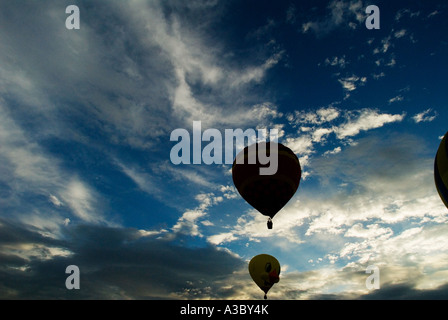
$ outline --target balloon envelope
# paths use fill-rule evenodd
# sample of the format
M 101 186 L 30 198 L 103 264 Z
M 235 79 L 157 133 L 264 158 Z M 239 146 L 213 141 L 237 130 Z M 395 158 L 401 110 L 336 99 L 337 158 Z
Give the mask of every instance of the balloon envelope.
M 280 264 L 276 258 L 270 255 L 266 254 L 261 254 L 252 258 L 249 264 L 249 272 L 253 280 L 265 293 L 265 300 L 266 298 L 266 294 L 275 283 L 279 282 L 280 268 Z
M 281 144 L 273 142 L 261 142 L 256 144 L 256 148 L 249 146 L 242 150 L 237 156 L 234 161 L 232 169 L 232 176 L 235 187 L 243 198 L 252 206 L 264 215 L 273 218 L 276 214 L 292 197 L 295 193 L 299 185 L 301 176 L 301 167 L 297 156 L 288 148 Z M 271 175 L 264 175 L 260 174 L 260 168 L 269 167 L 270 164 L 261 164 L 259 160 L 260 149 L 263 154 L 267 151 L 268 157 L 277 157 L 277 169 L 275 173 Z M 251 157 L 256 158 L 256 163 L 252 164 L 248 163 Z M 245 161 L 240 164 L 237 159 Z
M 448 137 L 448 132 L 447 132 L 441 142 L 439 147 L 435 158 L 434 169 L 434 174 L 435 184 L 438 192 L 444 204 L 448 209 L 448 142 L 447 135 Z

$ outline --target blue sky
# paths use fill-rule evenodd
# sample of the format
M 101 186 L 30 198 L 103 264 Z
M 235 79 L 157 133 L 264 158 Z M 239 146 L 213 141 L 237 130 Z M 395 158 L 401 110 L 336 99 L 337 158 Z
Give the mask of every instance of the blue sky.
M 447 132 L 447 4 L 443 1 L 384 1 L 368 2 L 360 0 L 320 1 L 96 1 L 1 1 L 0 10 L 0 294 L 1 298 L 136 299 L 259 299 L 263 294 L 250 278 L 246 265 L 253 256 L 263 253 L 274 255 L 283 266 L 280 281 L 270 292 L 271 299 L 370 298 L 447 298 L 448 263 L 447 211 L 437 193 L 433 179 L 434 156 L 443 135 Z M 301 184 L 293 199 L 274 217 L 274 229 L 266 230 L 266 218 L 249 206 L 234 189 L 230 164 L 172 164 L 169 153 L 176 142 L 170 141 L 170 132 L 181 127 L 192 133 L 193 121 L 201 121 L 202 131 L 213 127 L 223 133 L 225 129 L 279 129 L 279 141 L 295 151 L 303 168 Z M 81 269 L 81 290 L 65 289 L 65 267 L 74 264 Z M 365 287 L 366 267 L 375 264 L 381 272 L 381 289 L 370 291 Z M 65 29 L 66 7 L 75 3 L 80 9 L 80 30 Z M 380 10 L 380 30 L 365 28 L 365 8 L 374 3 Z

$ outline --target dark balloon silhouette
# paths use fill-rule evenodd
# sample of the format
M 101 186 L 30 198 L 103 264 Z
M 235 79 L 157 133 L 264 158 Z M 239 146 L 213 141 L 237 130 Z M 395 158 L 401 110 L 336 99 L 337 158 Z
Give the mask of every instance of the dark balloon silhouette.
M 435 184 L 438 192 L 444 204 L 448 209 L 448 142 L 447 135 L 448 137 L 448 132 L 447 132 L 441 142 L 436 155 L 434 165 L 434 174 Z
M 267 293 L 271 288 L 274 284 L 279 282 L 280 268 L 280 264 L 276 258 L 270 255 L 266 254 L 261 254 L 252 258 L 249 264 L 249 272 L 254 282 L 265 292 L 264 299 L 267 299 Z
M 294 195 L 299 186 L 301 175 L 301 167 L 298 159 L 294 152 L 282 144 L 273 142 L 261 142 L 256 144 L 256 149 L 253 145 L 245 148 L 237 155 L 233 163 L 232 172 L 233 181 L 236 188 L 242 197 L 252 206 L 264 215 L 269 217 L 268 224 L 268 229 L 272 228 L 272 219 L 286 204 Z M 273 163 L 263 164 L 260 163 L 259 153 L 266 154 L 271 158 L 277 156 L 277 169 L 275 173 L 270 175 L 264 175 L 260 174 L 260 168 L 266 168 Z M 256 153 L 256 163 L 250 165 L 249 161 L 254 152 Z M 237 159 L 241 160 L 244 156 L 244 163 L 238 163 Z

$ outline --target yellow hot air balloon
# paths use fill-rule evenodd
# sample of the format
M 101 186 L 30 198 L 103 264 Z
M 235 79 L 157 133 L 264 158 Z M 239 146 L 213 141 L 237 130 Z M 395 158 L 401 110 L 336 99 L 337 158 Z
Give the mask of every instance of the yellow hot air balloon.
M 249 264 L 249 272 L 254 282 L 265 292 L 264 299 L 267 299 L 267 293 L 273 285 L 279 281 L 280 268 L 280 264 L 276 258 L 270 255 L 266 254 L 261 254 L 252 258 Z
M 441 142 L 436 155 L 434 165 L 434 177 L 437 190 L 444 204 L 448 209 L 448 137 L 448 132 L 447 132 Z

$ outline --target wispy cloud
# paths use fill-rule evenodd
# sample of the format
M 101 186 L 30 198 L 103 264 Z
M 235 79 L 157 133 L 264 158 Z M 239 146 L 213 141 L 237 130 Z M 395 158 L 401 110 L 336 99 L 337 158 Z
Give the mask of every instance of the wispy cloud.
M 404 37 L 407 33 L 407 30 L 406 29 L 402 29 L 400 30 L 395 32 L 394 34 L 395 38 L 400 38 Z
M 394 97 L 388 100 L 389 104 L 396 102 L 403 101 L 404 99 L 405 98 L 401 95 L 399 95 Z
M 419 113 L 415 114 L 412 118 L 416 123 L 425 122 L 429 122 L 434 121 L 438 114 L 430 108 L 429 108 Z
M 413 11 L 409 8 L 405 8 L 398 10 L 395 16 L 395 21 L 399 21 L 404 18 L 414 18 L 419 16 L 420 15 L 420 11 Z
M 156 182 L 154 177 L 149 174 L 141 169 L 134 166 L 126 165 L 122 162 L 116 159 L 115 162 L 123 172 L 125 174 L 143 191 L 149 194 L 157 196 L 160 195 L 161 191 Z
M 62 212 L 58 213 L 48 210 L 49 203 L 60 209 L 68 209 L 71 215 L 83 221 L 96 223 L 105 221 L 104 216 L 97 210 L 101 205 L 101 197 L 88 184 L 78 177 L 76 173 L 64 169 L 60 160 L 45 151 L 37 142 L 32 140 L 13 119 L 7 116 L 8 112 L 4 110 L 4 106 L 0 106 L 3 115 L 0 121 L 0 139 L 2 146 L 0 153 L 2 160 L 2 173 L 0 180 L 12 190 L 8 203 L 2 203 L 15 215 L 22 215 L 27 213 L 17 211 L 16 205 L 29 206 L 25 194 L 36 196 L 44 195 L 50 201 L 40 204 L 35 204 L 28 214 L 34 210 L 41 211 L 44 216 L 47 210 L 56 216 L 61 223 L 66 218 L 61 216 Z M 45 220 L 30 219 L 29 221 L 42 222 Z M 41 225 L 36 227 L 46 228 Z
M 353 29 L 364 20 L 365 15 L 363 5 L 361 0 L 351 1 L 338 1 L 334 0 L 329 3 L 327 7 L 328 14 L 322 20 L 309 21 L 302 24 L 302 32 L 306 33 L 311 31 L 315 33 L 318 37 L 326 35 L 338 27 L 348 27 Z
M 206 36 L 207 16 L 202 17 L 203 23 L 199 28 L 178 16 L 175 9 L 171 14 L 170 19 L 165 19 L 163 12 L 163 3 L 144 4 L 135 2 L 131 5 L 119 6 L 128 21 L 134 21 L 133 26 L 139 21 L 139 28 L 134 30 L 142 44 L 149 44 L 162 50 L 163 56 L 159 55 L 158 59 L 164 61 L 163 65 L 172 66 L 172 70 L 168 70 L 173 79 L 166 79 L 166 91 L 172 104 L 173 115 L 182 123 L 190 123 L 194 120 L 201 120 L 209 126 L 214 126 L 231 123 L 241 123 L 240 119 L 249 120 L 250 118 L 245 115 L 246 111 L 251 112 L 250 106 L 235 105 L 234 94 L 243 92 L 247 86 L 261 82 L 264 78 L 267 71 L 275 66 L 282 58 L 282 51 L 275 51 L 258 65 L 249 64 L 235 67 L 221 57 L 226 54 L 224 49 L 210 43 Z M 204 95 L 194 89 L 199 87 L 214 91 L 215 95 Z M 234 112 L 222 112 L 223 109 L 229 109 Z M 155 31 L 148 33 L 145 29 Z M 216 106 L 228 106 L 222 108 Z
M 381 127 L 388 123 L 398 122 L 402 121 L 405 116 L 405 113 L 392 115 L 393 114 L 385 114 L 380 113 L 376 110 L 368 109 L 364 109 L 356 112 L 350 112 L 348 121 L 342 124 L 342 125 L 335 129 L 336 136 L 340 139 L 352 136 L 357 135 L 359 132 Z
M 328 58 L 325 59 L 324 64 L 327 66 L 336 66 L 340 68 L 345 68 L 347 63 L 346 59 L 344 54 L 342 57 L 338 57 L 336 56 L 330 59 Z
M 97 203 L 98 196 L 96 192 L 78 179 L 74 178 L 66 184 L 67 185 L 61 193 L 61 196 L 65 203 L 67 203 L 77 217 L 86 222 L 93 223 L 104 222 L 106 218 L 102 216 L 98 207 L 98 201 Z
M 339 153 L 342 150 L 340 146 L 337 147 L 332 150 L 329 150 L 323 153 L 325 154 L 322 155 L 326 156 L 327 155 L 331 155 Z
M 356 110 L 343 110 L 331 105 L 312 111 L 296 111 L 292 114 L 285 115 L 287 120 L 293 127 L 298 129 L 297 134 L 287 134 L 284 139 L 284 143 L 299 156 L 303 171 L 302 176 L 305 180 L 309 175 L 307 168 L 311 156 L 315 154 L 316 150 L 316 144 L 320 146 L 325 146 L 330 137 L 335 137 L 339 143 L 345 144 L 350 143 L 352 137 L 356 136 L 361 132 L 379 128 L 389 123 L 400 122 L 404 119 L 406 113 L 398 114 L 393 114 L 381 113 L 377 110 L 368 108 Z M 325 151 L 326 155 L 334 154 L 339 150 L 340 146 L 333 147 L 333 149 Z
M 441 13 L 437 10 L 435 10 L 433 11 L 427 15 L 427 18 L 430 18 L 439 14 Z
M 356 87 L 363 86 L 367 82 L 367 78 L 365 77 L 361 77 L 354 75 L 352 75 L 352 76 L 339 79 L 338 80 L 344 90 L 348 93 L 358 88 Z

